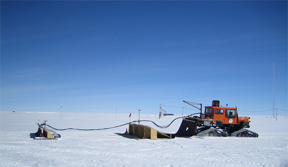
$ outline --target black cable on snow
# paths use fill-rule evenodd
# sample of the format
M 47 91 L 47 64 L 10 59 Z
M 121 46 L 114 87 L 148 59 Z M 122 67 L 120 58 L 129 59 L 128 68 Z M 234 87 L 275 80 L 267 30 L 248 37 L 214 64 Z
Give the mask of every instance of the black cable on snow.
M 93 131 L 102 130 L 106 130 L 116 128 L 127 125 L 128 124 L 135 122 L 139 122 L 137 121 L 133 121 L 128 123 L 127 123 L 111 127 L 102 128 L 94 129 L 87 129 L 73 128 L 67 128 L 61 129 L 53 127 L 50 125 L 46 125 L 46 126 L 51 128 L 52 129 L 59 131 L 72 130 L 87 131 Z
M 46 124 L 46 126 L 50 127 L 52 129 L 59 131 L 71 130 L 88 131 L 90 131 L 105 130 L 121 127 L 132 123 L 141 122 L 150 122 L 154 124 L 156 126 L 160 128 L 168 128 L 172 123 L 178 119 L 183 118 L 197 114 L 199 113 L 194 113 L 196 114 L 187 115 L 189 116 L 178 117 L 173 120 L 167 125 L 165 126 L 161 126 L 155 123 L 154 121 L 148 120 L 133 121 L 119 125 L 111 127 L 102 128 L 92 129 L 88 129 L 72 128 L 63 128 L 65 129 L 56 128 L 50 125 Z M 41 126 L 44 125 L 43 123 Z

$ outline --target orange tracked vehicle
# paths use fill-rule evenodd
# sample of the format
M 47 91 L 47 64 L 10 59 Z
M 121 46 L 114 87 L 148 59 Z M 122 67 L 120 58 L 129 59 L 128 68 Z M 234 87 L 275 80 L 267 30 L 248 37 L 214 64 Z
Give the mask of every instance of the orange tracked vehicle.
M 258 137 L 258 134 L 249 130 L 246 129 L 250 127 L 249 122 L 250 124 L 250 117 L 240 117 L 238 116 L 237 107 L 224 107 L 220 106 L 220 101 L 218 100 L 213 100 L 212 102 L 212 106 L 205 106 L 205 110 L 203 114 L 202 111 L 202 104 L 200 103 L 195 103 L 185 101 L 182 101 L 200 110 L 200 116 L 192 116 L 194 117 L 189 116 L 184 119 L 194 122 L 195 122 L 195 128 L 194 132 L 196 132 L 192 135 L 201 136 L 221 136 L 226 137 L 224 136 L 246 137 Z M 196 107 L 195 105 L 200 105 L 200 107 Z

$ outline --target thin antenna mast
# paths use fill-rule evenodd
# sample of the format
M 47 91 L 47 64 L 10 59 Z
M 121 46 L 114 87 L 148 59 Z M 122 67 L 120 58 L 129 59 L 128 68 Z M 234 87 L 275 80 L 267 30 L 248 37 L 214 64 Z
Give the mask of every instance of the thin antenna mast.
M 275 62 L 273 62 L 273 118 L 275 118 Z

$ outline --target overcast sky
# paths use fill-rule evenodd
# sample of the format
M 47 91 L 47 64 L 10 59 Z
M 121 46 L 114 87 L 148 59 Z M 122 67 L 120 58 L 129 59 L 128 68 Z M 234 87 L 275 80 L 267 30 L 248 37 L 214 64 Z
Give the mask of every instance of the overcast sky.
M 82 112 L 117 112 L 137 113 L 139 109 L 148 113 L 158 113 L 160 104 L 165 105 L 166 112 L 181 113 L 183 109 L 167 106 L 185 107 L 184 100 L 210 105 L 213 99 L 219 99 L 222 105 L 237 106 L 240 114 L 257 114 L 268 115 L 272 114 L 273 102 L 273 62 L 275 62 L 275 104 L 281 113 L 287 115 L 287 1 L 269 2 L 265 1 L 255 2 L 209 2 L 192 1 L 174 2 L 110 2 L 93 1 L 79 2 L 75 1 L 47 2 L 19 1 L 9 2 L 1 1 L 1 111 L 52 111 L 59 112 L 61 107 L 63 112 L 69 111 Z

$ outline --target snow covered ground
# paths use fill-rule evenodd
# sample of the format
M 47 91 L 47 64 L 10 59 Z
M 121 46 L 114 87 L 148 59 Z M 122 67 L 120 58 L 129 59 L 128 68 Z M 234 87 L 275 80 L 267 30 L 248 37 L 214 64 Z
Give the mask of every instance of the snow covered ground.
M 124 133 L 128 126 L 121 127 L 102 131 L 58 131 L 62 137 L 58 140 L 33 140 L 29 134 L 37 131 L 37 122 L 42 123 L 43 120 L 48 120 L 47 124 L 59 128 L 101 128 L 113 126 L 129 122 L 129 114 L 68 113 L 56 113 L 34 112 L 1 112 L 0 118 L 0 166 L 109 166 L 216 166 L 254 166 L 288 166 L 288 119 L 286 116 L 278 117 L 277 121 L 269 116 L 251 116 L 251 130 L 259 134 L 259 138 L 238 138 L 228 137 L 224 138 L 210 137 L 201 138 L 197 137 L 153 140 L 145 139 L 136 139 L 126 138 L 116 133 Z M 149 119 L 161 125 L 166 125 L 177 116 L 169 116 L 159 119 L 158 115 L 150 114 L 141 115 L 141 119 Z M 178 129 L 182 119 L 178 119 L 168 129 L 160 129 L 149 123 L 146 124 L 160 131 L 170 133 L 175 133 Z M 131 120 L 138 120 L 138 114 L 132 114 Z

